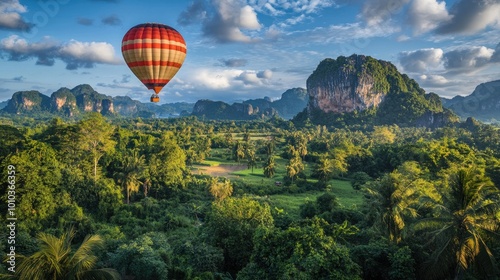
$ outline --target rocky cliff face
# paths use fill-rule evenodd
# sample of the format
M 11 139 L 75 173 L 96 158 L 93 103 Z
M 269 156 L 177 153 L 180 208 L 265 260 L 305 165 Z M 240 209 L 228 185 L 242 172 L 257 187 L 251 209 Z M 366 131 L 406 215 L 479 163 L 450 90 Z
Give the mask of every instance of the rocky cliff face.
M 377 81 L 380 77 L 375 76 L 373 72 L 367 71 L 367 63 L 374 59 L 363 56 L 354 55 L 350 57 L 340 57 L 336 59 L 326 59 L 322 61 L 314 72 L 307 80 L 307 89 L 309 96 L 308 110 L 318 109 L 324 112 L 344 113 L 345 112 L 361 111 L 371 107 L 379 106 L 386 94 L 385 88 L 380 86 L 381 81 Z
M 97 92 L 89 85 L 83 84 L 85 85 L 80 85 L 72 89 L 71 91 L 76 98 L 76 103 L 79 109 L 84 112 L 99 112 L 104 115 L 114 113 L 114 108 L 112 98 L 105 95 Z
M 2 110 L 9 113 L 18 114 L 34 112 L 35 113 L 41 112 L 49 110 L 50 106 L 50 98 L 44 95 L 37 91 L 21 91 L 14 93 L 7 105 L 7 106 Z
M 470 95 L 465 97 L 461 96 L 457 96 L 452 99 L 443 99 L 444 106 L 450 109 L 462 118 L 474 117 L 476 119 L 487 122 L 492 121 L 500 121 L 500 80 L 479 84 Z
M 67 88 L 63 87 L 52 94 L 50 98 L 50 109 L 52 112 L 61 113 L 65 115 L 70 117 L 74 116 L 79 113 L 78 107 L 77 106 L 76 99 L 72 92 Z
M 266 116 L 271 116 L 276 114 L 286 119 L 290 119 L 302 111 L 306 108 L 308 100 L 308 96 L 307 91 L 303 88 L 293 88 L 288 90 L 283 93 L 280 99 L 273 101 L 268 97 L 257 99 L 247 100 L 242 103 L 246 104 L 250 104 L 253 106 L 254 110 L 258 110 Z
M 428 94 L 413 80 L 406 75 L 399 73 L 396 67 L 389 62 L 378 60 L 368 56 L 358 55 L 347 57 L 342 56 L 335 59 L 324 59 L 307 80 L 307 88 L 309 99 L 306 112 L 300 114 L 295 119 L 305 121 L 308 117 L 313 123 L 330 125 L 367 124 L 379 125 L 388 124 L 396 124 L 402 126 L 423 126 L 431 128 L 439 127 L 457 121 L 456 117 L 450 112 L 443 109 L 441 102 L 438 96 L 432 93 Z

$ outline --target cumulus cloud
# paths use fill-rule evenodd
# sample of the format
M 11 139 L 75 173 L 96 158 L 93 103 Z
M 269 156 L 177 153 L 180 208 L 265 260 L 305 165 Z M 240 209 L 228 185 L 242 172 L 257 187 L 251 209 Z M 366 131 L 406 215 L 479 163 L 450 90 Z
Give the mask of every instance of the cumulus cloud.
M 420 75 L 418 81 L 419 79 L 419 84 L 426 87 L 440 87 L 445 86 L 449 84 L 449 82 L 444 76 L 440 75 Z
M 421 34 L 430 31 L 434 29 L 439 25 L 450 20 L 453 17 L 449 15 L 447 10 L 445 1 L 439 2 L 435 0 L 413 0 L 409 8 L 408 15 L 409 15 L 408 20 L 412 26 L 415 34 Z
M 81 42 L 74 40 L 64 43 L 58 43 L 47 37 L 40 42 L 30 43 L 16 35 L 11 36 L 0 40 L 0 54 L 4 54 L 10 61 L 21 61 L 36 58 L 36 64 L 50 66 L 54 65 L 56 59 L 60 59 L 66 63 L 66 69 L 70 70 L 74 70 L 81 67 L 88 68 L 92 68 L 96 63 L 105 64 L 118 64 L 119 60 L 115 56 L 114 48 L 111 44 L 103 42 Z
M 27 12 L 26 7 L 20 4 L 18 0 L 2 0 L 0 3 L 0 29 L 12 30 L 17 31 L 29 31 L 33 26 L 33 24 L 29 23 L 22 19 L 21 14 Z
M 282 0 L 278 1 L 272 0 L 249 0 L 248 4 L 258 11 L 263 13 L 267 12 L 274 16 L 283 14 L 290 11 L 297 13 L 304 14 L 314 13 L 323 8 L 329 7 L 335 5 L 335 1 L 331 0 L 298 0 L 292 1 Z
M 463 71 L 467 72 L 472 71 L 477 68 L 481 68 L 491 62 L 490 60 L 494 54 L 495 50 L 491 49 L 482 46 L 480 47 L 476 47 L 464 48 L 451 51 L 444 54 L 444 64 L 446 69 L 453 70 Z
M 442 49 L 437 49 L 432 48 L 428 49 L 424 49 L 413 51 L 399 53 L 399 61 L 403 67 L 405 71 L 412 72 L 424 72 L 428 70 L 437 68 L 441 66 L 444 53 Z
M 201 69 L 196 72 L 195 79 L 196 87 L 206 88 L 212 90 L 236 90 L 244 88 L 246 89 L 251 88 L 258 88 L 267 85 L 273 74 L 271 70 L 256 71 L 252 70 L 244 70 L 228 69 L 223 71 L 211 69 Z
M 212 38 L 216 41 L 221 43 L 236 42 L 250 43 L 257 40 L 249 34 L 244 33 L 262 29 L 258 19 L 255 10 L 250 6 L 240 1 L 232 0 L 214 0 L 210 2 L 211 6 L 207 3 L 202 1 L 197 1 L 190 5 L 187 10 L 182 13 L 178 20 L 179 24 L 185 25 L 200 22 L 202 23 L 202 30 L 205 36 Z
M 273 72 L 271 70 L 267 69 L 266 70 L 257 72 L 257 75 L 256 76 L 261 79 L 271 79 L 273 74 Z
M 439 26 L 436 31 L 440 34 L 451 34 L 455 33 L 468 34 L 472 34 L 482 30 L 489 26 L 498 26 L 500 22 L 500 1 L 496 0 L 460 0 L 451 8 L 450 13 L 453 18 L 449 21 Z
M 207 37 L 211 38 L 220 43 L 237 42 L 250 43 L 262 40 L 261 36 L 263 35 L 261 31 L 264 27 L 258 19 L 257 13 L 275 16 L 289 15 L 284 20 L 278 19 L 269 27 L 265 29 L 265 37 L 269 39 L 275 39 L 280 35 L 281 31 L 278 27 L 285 28 L 302 22 L 307 19 L 312 17 L 307 14 L 316 13 L 321 9 L 335 5 L 335 1 L 331 0 L 304 0 L 292 1 L 282 0 L 278 1 L 274 0 L 195 0 L 180 15 L 177 22 L 182 25 L 201 24 L 203 33 Z
M 362 8 L 361 14 L 360 16 L 366 21 L 368 25 L 375 25 L 380 24 L 389 19 L 395 14 L 401 11 L 404 6 L 410 2 L 410 0 L 369 0 L 371 1 L 366 1 Z
M 207 16 L 207 12 L 206 10 L 207 8 L 204 1 L 202 0 L 197 0 L 192 3 L 192 4 L 188 6 L 188 8 L 181 13 L 178 19 L 178 23 L 181 25 L 188 25 L 198 23 L 200 23 L 205 20 Z
M 232 58 L 230 59 L 220 59 L 220 63 L 221 62 L 223 66 L 230 67 L 242 67 L 246 65 L 247 65 L 248 61 L 245 59 Z
M 495 50 L 484 46 L 478 46 L 464 47 L 444 52 L 440 49 L 422 49 L 414 51 L 405 52 L 401 52 L 398 58 L 399 62 L 403 67 L 405 71 L 416 73 L 428 72 L 434 70 L 443 70 L 447 73 L 462 73 L 473 72 L 479 69 L 500 61 L 500 43 Z
M 12 36 L 5 38 L 0 41 L 0 52 L 7 56 L 9 60 L 14 61 L 22 61 L 27 60 L 32 58 L 36 58 L 36 64 L 41 65 L 52 66 L 55 62 L 54 58 L 57 57 L 58 46 L 56 42 L 47 37 L 45 37 L 42 41 L 34 43 L 28 43 L 25 39 L 21 39 L 19 36 L 13 35 Z

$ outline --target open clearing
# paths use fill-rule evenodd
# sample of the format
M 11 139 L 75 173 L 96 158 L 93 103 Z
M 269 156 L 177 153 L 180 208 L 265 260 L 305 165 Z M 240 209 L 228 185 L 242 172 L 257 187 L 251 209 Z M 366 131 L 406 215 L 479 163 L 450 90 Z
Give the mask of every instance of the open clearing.
M 221 164 L 217 165 L 212 165 L 208 166 L 204 165 L 197 165 L 193 166 L 192 172 L 193 174 L 204 175 L 209 175 L 215 177 L 235 177 L 235 175 L 231 175 L 232 172 L 240 171 L 246 169 L 247 169 L 247 165 L 232 165 Z

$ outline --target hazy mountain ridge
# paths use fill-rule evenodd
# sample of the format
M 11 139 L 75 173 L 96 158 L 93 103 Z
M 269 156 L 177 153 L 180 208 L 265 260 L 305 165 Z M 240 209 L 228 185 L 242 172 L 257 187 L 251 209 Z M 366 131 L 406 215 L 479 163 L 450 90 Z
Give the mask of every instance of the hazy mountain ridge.
M 450 109 L 463 119 L 470 117 L 472 117 L 484 122 L 491 122 L 500 121 L 500 80 L 479 84 L 469 96 L 456 96 L 451 99 L 442 98 L 443 105 Z
M 127 96 L 119 96 L 113 97 L 102 94 L 96 91 L 88 84 L 83 84 L 70 89 L 63 87 L 52 93 L 49 97 L 37 91 L 21 91 L 14 93 L 11 99 L 3 102 L 6 105 L 0 111 L 13 114 L 32 114 L 45 113 L 69 117 L 74 117 L 85 112 L 98 112 L 104 115 L 116 115 L 128 117 L 162 117 L 179 114 L 183 111 L 191 111 L 194 104 L 188 103 L 178 103 L 158 105 L 154 104 L 144 103 L 134 100 Z
M 268 97 L 243 101 L 242 103 L 237 103 L 229 104 L 221 101 L 203 100 L 199 100 L 195 105 L 193 109 L 192 115 L 209 119 L 225 119 L 244 120 L 271 117 L 277 115 L 283 118 L 288 119 L 292 118 L 304 109 L 307 104 L 307 91 L 303 88 L 294 88 L 288 90 L 283 93 L 280 99 L 273 101 Z

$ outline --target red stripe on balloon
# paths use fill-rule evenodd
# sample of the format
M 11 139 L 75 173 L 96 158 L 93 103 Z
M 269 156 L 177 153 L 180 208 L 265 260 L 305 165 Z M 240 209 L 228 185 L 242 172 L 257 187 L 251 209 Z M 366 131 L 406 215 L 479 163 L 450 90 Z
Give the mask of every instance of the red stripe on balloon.
M 175 67 L 180 68 L 182 64 L 180 63 L 168 61 L 138 61 L 134 62 L 131 62 L 126 64 L 130 67 L 134 67 L 151 66 L 171 66 Z
M 167 84 L 170 80 L 166 79 L 160 79 L 156 80 L 152 79 L 145 79 L 140 81 L 143 83 L 149 88 L 149 86 L 153 87 L 154 86 L 163 86 Z
M 160 49 L 165 49 L 176 50 L 185 53 L 187 51 L 185 47 L 170 44 L 154 43 L 134 43 L 132 44 L 123 45 L 122 47 L 122 51 L 124 51 L 136 49 L 153 48 Z

